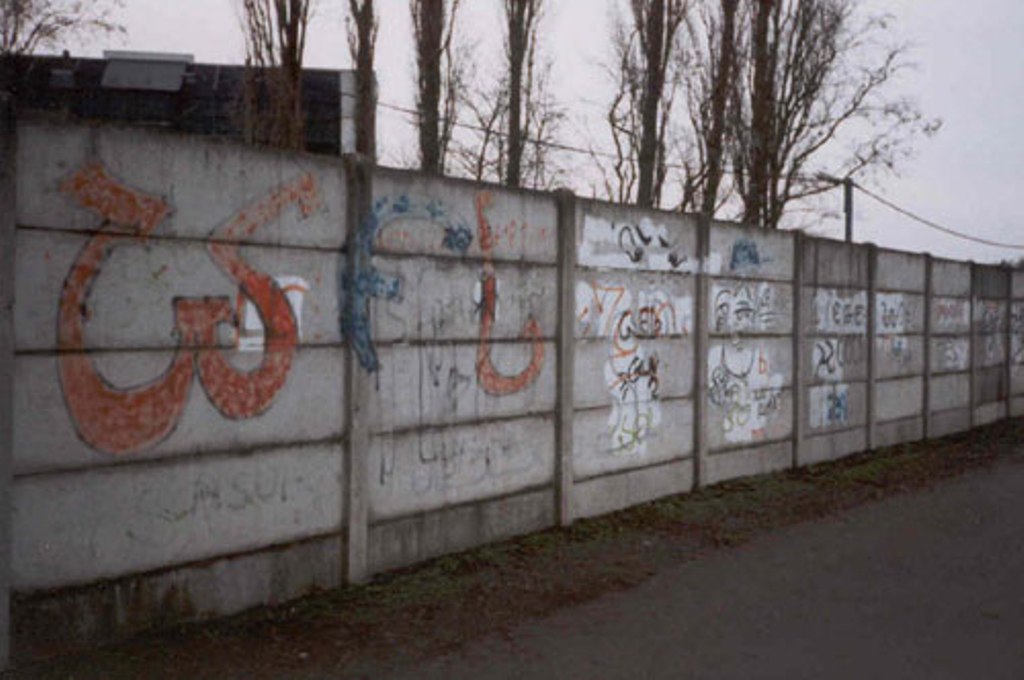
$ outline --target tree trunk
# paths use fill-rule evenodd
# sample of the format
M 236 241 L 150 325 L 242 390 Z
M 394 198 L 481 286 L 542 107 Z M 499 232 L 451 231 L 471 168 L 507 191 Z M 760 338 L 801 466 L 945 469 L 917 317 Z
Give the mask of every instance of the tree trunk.
M 374 61 L 376 20 L 373 0 L 350 0 L 350 11 L 355 23 L 356 31 L 353 59 L 356 67 L 356 88 L 357 92 L 356 111 L 356 152 L 372 159 L 376 159 L 376 98 L 373 67 Z
M 509 83 L 508 142 L 508 163 L 505 184 L 511 187 L 519 187 L 521 183 L 521 166 L 524 144 L 522 126 L 522 92 L 523 74 L 529 27 L 526 18 L 528 5 L 533 0 L 507 0 L 506 5 L 508 28 Z
M 768 149 L 771 136 L 774 93 L 774 76 L 769 44 L 769 27 L 772 10 L 772 0 L 758 0 L 754 14 L 754 26 L 752 38 L 753 62 L 753 76 L 751 133 L 752 137 L 749 172 L 749 182 L 747 194 L 744 198 L 745 210 L 744 221 L 755 226 L 764 226 L 769 170 L 769 156 Z
M 419 135 L 421 169 L 428 173 L 441 174 L 440 124 L 441 64 L 444 23 L 444 0 L 419 0 L 418 6 L 419 14 L 418 18 L 419 32 L 417 36 Z
M 726 112 L 732 86 L 735 57 L 735 19 L 739 0 L 721 0 L 722 16 L 722 29 L 719 48 L 718 68 L 713 77 L 712 106 L 710 128 L 707 143 L 707 167 L 708 176 L 702 200 L 702 213 L 709 219 L 713 218 L 723 172 L 722 165 L 724 150 L 723 146 Z
M 653 207 L 655 198 L 654 185 L 657 156 L 658 132 L 658 109 L 664 87 L 665 73 L 664 55 L 666 6 L 666 0 L 651 0 L 647 5 L 646 25 L 642 30 L 646 38 L 642 45 L 645 55 L 645 80 L 641 106 L 641 141 L 638 157 L 638 167 L 639 181 L 637 199 L 637 204 L 644 207 Z

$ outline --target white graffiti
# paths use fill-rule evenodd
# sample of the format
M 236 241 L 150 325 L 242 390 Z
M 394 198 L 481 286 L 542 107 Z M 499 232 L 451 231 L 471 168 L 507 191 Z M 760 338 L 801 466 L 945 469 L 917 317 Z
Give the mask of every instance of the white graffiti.
M 838 384 L 820 385 L 810 388 L 808 395 L 809 401 L 809 427 L 816 430 L 846 425 L 849 421 L 849 386 L 843 382 Z
M 814 296 L 814 306 L 816 317 L 816 327 L 818 331 L 831 334 L 858 333 L 865 333 L 867 326 L 867 293 L 863 291 L 850 293 L 834 289 L 818 289 Z
M 719 416 L 725 441 L 739 443 L 765 439 L 773 434 L 773 423 L 781 408 L 783 376 L 773 370 L 763 347 L 756 346 L 737 340 L 711 347 L 708 359 L 708 400 Z
M 712 288 L 712 312 L 711 323 L 714 331 L 736 333 L 746 331 L 763 332 L 777 329 L 781 317 L 776 289 L 769 283 L 735 282 L 737 283 L 715 283 Z
M 969 363 L 969 340 L 965 338 L 940 338 L 935 341 L 933 348 L 934 363 L 938 371 L 949 372 L 967 370 Z
M 907 332 L 911 319 L 911 309 L 903 294 L 895 293 L 877 293 L 876 298 L 876 333 L 881 334 L 898 334 Z
M 684 272 L 694 272 L 698 268 L 696 262 L 680 247 L 664 225 L 654 223 L 650 218 L 645 217 L 634 223 L 612 221 L 586 214 L 584 219 L 582 240 L 578 250 L 579 263 L 586 266 Z
M 579 282 L 576 291 L 577 330 L 584 336 L 610 338 L 608 356 L 603 368 L 604 380 L 613 402 L 608 422 L 611 452 L 643 455 L 646 450 L 646 443 L 656 432 L 661 422 L 659 396 L 661 363 L 657 352 L 644 346 L 644 342 L 662 337 L 688 334 L 692 309 L 692 298 L 676 296 L 654 288 L 634 290 L 618 285 L 604 285 Z

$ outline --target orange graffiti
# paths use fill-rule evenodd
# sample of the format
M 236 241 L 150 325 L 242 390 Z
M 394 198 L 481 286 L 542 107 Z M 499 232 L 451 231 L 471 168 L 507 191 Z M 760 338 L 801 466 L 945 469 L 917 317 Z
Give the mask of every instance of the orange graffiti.
M 477 355 L 477 369 L 478 381 L 486 393 L 499 396 L 511 394 L 522 390 L 536 380 L 540 373 L 544 359 L 544 348 L 538 323 L 531 317 L 525 322 L 519 338 L 532 341 L 532 355 L 529 365 L 518 374 L 508 376 L 498 373 L 491 360 L 490 338 L 495 315 L 497 290 L 492 254 L 494 244 L 491 228 L 486 216 L 486 210 L 492 201 L 489 192 L 482 192 L 477 195 L 476 204 L 479 241 L 483 259 L 482 302 L 480 333 Z
M 178 345 L 170 368 L 160 377 L 137 387 L 123 389 L 107 384 L 85 352 L 84 323 L 89 315 L 87 304 L 90 289 L 114 247 L 146 238 L 171 212 L 165 201 L 132 189 L 111 178 L 101 166 L 90 165 L 73 174 L 60 188 L 106 220 L 106 224 L 90 239 L 73 264 L 64 283 L 58 318 L 59 375 L 70 415 L 81 438 L 96 449 L 116 454 L 139 452 L 160 442 L 172 432 L 187 405 L 197 358 L 200 382 L 217 409 L 228 418 L 247 418 L 265 411 L 285 382 L 297 341 L 296 321 L 285 296 L 272 278 L 252 268 L 238 253 L 237 240 L 276 217 L 289 203 L 298 202 L 304 216 L 309 214 L 315 205 L 316 185 L 309 175 L 275 191 L 213 233 L 208 249 L 218 268 L 236 283 L 257 308 L 266 330 L 267 344 L 261 365 L 246 373 L 233 368 L 215 347 L 217 325 L 236 322 L 227 297 L 177 298 L 173 302 Z

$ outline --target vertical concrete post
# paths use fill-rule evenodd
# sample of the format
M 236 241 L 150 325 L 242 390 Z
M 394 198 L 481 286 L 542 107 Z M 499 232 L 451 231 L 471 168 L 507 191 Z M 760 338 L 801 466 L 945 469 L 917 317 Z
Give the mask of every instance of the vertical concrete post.
M 344 581 L 353 584 L 363 582 L 369 577 L 368 544 L 367 458 L 370 440 L 366 414 L 372 392 L 371 377 L 359 362 L 350 340 L 347 339 L 345 352 L 345 408 L 344 469 L 346 489 L 344 494 L 346 527 L 345 553 L 343 557 Z M 367 304 L 364 298 L 355 296 L 352 289 L 359 284 L 355 279 L 359 262 L 358 244 L 359 234 L 372 202 L 372 164 L 365 156 L 347 155 L 343 159 L 346 173 L 347 195 L 345 271 L 342 276 L 349 284 L 344 292 L 343 319 L 353 319 L 354 304 Z
M 1006 310 L 1004 336 L 1004 371 L 1005 393 L 1005 409 L 1004 418 L 1010 418 L 1012 410 L 1012 322 L 1013 296 L 1013 270 L 1011 266 L 1005 264 L 1004 269 L 1006 276 Z
M 797 468 L 803 459 L 805 391 L 804 387 L 805 377 L 805 365 L 803 353 L 804 325 L 804 252 L 805 242 L 803 232 L 796 230 L 794 246 L 794 266 L 793 341 L 792 345 L 793 357 L 793 423 L 792 427 L 793 439 L 792 466 Z
M 878 258 L 877 246 L 872 243 L 867 245 L 869 249 L 868 270 L 868 302 L 869 312 L 867 320 L 867 345 L 868 379 L 866 403 L 867 419 L 867 447 L 870 452 L 875 449 L 877 440 L 876 429 L 876 394 L 877 370 L 875 356 L 877 302 L 876 298 Z
M 969 327 L 970 331 L 969 336 L 970 340 L 968 357 L 969 377 L 969 423 L 971 429 L 975 428 L 977 423 L 976 410 L 976 391 L 978 383 L 978 363 L 975 356 L 978 345 L 977 325 L 975 321 L 975 316 L 977 304 L 976 297 L 978 292 L 977 273 L 977 267 L 974 261 L 970 261 L 970 272 Z
M 575 286 L 577 198 L 571 191 L 563 189 L 556 192 L 558 228 L 558 323 L 557 334 L 558 368 L 556 384 L 557 396 L 556 449 L 556 516 L 561 527 L 572 524 L 573 458 L 575 323 Z
M 707 359 L 709 340 L 708 309 L 709 284 L 708 277 L 708 267 L 711 221 L 708 216 L 701 216 L 698 223 L 697 242 L 697 257 L 698 267 L 695 277 L 694 314 L 694 397 L 693 488 L 697 489 L 704 485 L 706 476 L 706 463 L 708 455 L 707 432 L 708 411 L 707 406 Z
M 11 498 L 13 447 L 14 321 L 13 316 L 15 279 L 16 181 L 17 131 L 12 100 L 7 93 L 0 92 L 0 671 L 8 666 L 10 647 L 10 577 L 11 541 Z
M 931 345 L 932 325 L 931 321 L 933 302 L 933 260 L 931 254 L 925 254 L 925 283 L 924 302 L 923 377 L 923 439 L 928 439 L 931 435 L 932 427 L 931 388 Z

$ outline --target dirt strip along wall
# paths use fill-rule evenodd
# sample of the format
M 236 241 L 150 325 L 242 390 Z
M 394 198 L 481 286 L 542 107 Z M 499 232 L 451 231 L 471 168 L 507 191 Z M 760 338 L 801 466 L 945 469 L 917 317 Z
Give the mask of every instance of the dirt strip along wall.
M 971 428 L 971 266 L 967 263 L 936 259 L 931 264 L 930 337 L 930 370 L 929 381 L 931 420 L 928 436 L 937 437 Z
M 973 394 L 973 426 L 988 424 L 1006 416 L 1009 392 L 1009 373 L 1007 369 L 1009 306 L 1011 280 L 1008 270 L 997 267 L 975 265 L 974 310 L 973 315 L 975 344 L 973 354 L 974 377 Z
M 26 122 L 20 125 L 17 192 L 12 590 L 20 597 L 14 608 L 15 653 L 28 654 L 62 645 L 125 634 L 153 623 L 225 615 L 257 604 L 283 601 L 339 583 L 342 532 L 342 357 L 338 285 L 346 186 L 337 160 L 256 152 L 235 146 L 147 132 Z
M 867 449 L 867 425 L 869 372 L 868 368 L 869 266 L 870 251 L 869 247 L 817 239 L 805 239 L 802 257 L 803 275 L 801 352 L 806 368 L 804 372 L 805 405 L 800 417 L 804 419 L 804 439 L 799 464 L 809 464 L 834 459 Z

